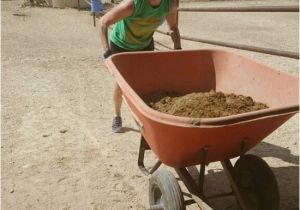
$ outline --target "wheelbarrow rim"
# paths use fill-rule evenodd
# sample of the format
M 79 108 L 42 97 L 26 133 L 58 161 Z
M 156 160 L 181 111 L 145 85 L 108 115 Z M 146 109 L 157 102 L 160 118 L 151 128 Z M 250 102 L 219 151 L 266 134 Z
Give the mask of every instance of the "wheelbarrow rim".
M 141 98 L 130 86 L 125 80 L 112 61 L 115 57 L 124 54 L 163 53 L 167 52 L 148 52 L 130 52 L 120 53 L 113 55 L 104 61 L 110 72 L 116 79 L 119 84 L 119 86 L 124 93 L 125 99 L 129 96 L 137 100 L 130 101 L 141 114 L 153 120 L 158 120 L 166 124 L 175 125 L 185 127 L 196 127 L 225 126 L 235 124 L 242 123 L 246 121 L 252 121 L 257 120 L 263 118 L 269 118 L 277 116 L 284 115 L 294 114 L 299 112 L 299 104 L 293 104 L 285 106 L 279 107 L 270 108 L 233 115 L 223 117 L 213 118 L 200 118 L 186 117 L 176 116 L 160 112 L 153 109 L 148 106 Z M 199 51 L 210 51 L 210 50 L 222 52 L 227 52 L 237 54 L 237 53 L 227 50 L 205 49 L 200 50 L 180 50 L 190 52 Z M 259 63 L 260 65 L 266 65 L 251 58 L 247 58 L 248 59 L 255 63 Z M 296 76 L 291 75 L 281 72 L 281 74 L 288 75 L 296 78 Z M 174 51 L 174 53 L 180 53 L 180 51 Z M 240 56 L 246 58 L 245 56 L 239 55 Z

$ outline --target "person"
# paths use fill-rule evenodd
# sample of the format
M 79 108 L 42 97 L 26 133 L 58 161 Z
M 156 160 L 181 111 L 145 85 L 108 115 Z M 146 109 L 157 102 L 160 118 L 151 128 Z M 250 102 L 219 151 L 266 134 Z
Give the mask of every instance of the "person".
M 154 51 L 154 44 L 153 35 L 156 29 L 166 20 L 169 29 L 169 33 L 174 44 L 174 49 L 181 49 L 180 35 L 177 24 L 177 0 L 124 0 L 108 12 L 99 20 L 98 28 L 104 53 L 104 59 L 108 58 L 112 54 L 123 52 L 140 51 Z M 114 111 L 115 111 L 112 124 L 112 131 L 115 133 L 122 132 L 122 120 L 121 116 L 122 94 L 121 90 L 117 83 L 115 83 L 114 96 Z M 114 24 L 114 26 L 108 38 L 108 27 Z

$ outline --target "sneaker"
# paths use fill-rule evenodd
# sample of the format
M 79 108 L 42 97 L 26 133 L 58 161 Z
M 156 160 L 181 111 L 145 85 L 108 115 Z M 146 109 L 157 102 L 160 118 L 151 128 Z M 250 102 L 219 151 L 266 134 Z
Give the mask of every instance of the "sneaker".
M 119 116 L 115 116 L 113 119 L 112 128 L 112 132 L 114 133 L 118 133 L 122 132 L 122 118 Z

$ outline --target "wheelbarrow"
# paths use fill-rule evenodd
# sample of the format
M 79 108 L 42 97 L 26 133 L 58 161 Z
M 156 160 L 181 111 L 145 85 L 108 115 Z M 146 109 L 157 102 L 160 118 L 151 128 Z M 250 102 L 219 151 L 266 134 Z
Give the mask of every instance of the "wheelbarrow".
M 184 210 L 188 204 L 195 203 L 202 209 L 210 209 L 210 199 L 224 195 L 206 196 L 203 191 L 205 168 L 209 163 L 220 161 L 231 186 L 232 192 L 227 194 L 235 196 L 242 210 L 279 210 L 279 192 L 276 180 L 270 168 L 264 160 L 259 157 L 246 153 L 290 118 L 299 111 L 298 92 L 298 78 L 281 72 L 254 60 L 229 51 L 206 49 L 204 50 L 190 50 L 159 52 L 134 52 L 117 54 L 106 60 L 106 65 L 123 92 L 123 96 L 141 130 L 141 137 L 138 161 L 138 165 L 144 174 L 151 175 L 149 181 L 149 195 L 150 209 L 155 210 L 161 209 L 168 210 Z M 269 108 L 252 112 L 217 118 L 194 118 L 173 116 L 153 110 L 143 101 L 144 97 L 156 91 L 173 91 L 184 94 L 195 92 L 206 92 L 212 90 L 251 96 L 253 100 L 267 104 Z M 186 200 L 173 173 L 165 169 L 158 169 L 162 164 L 174 168 L 177 174 L 189 192 L 190 198 Z M 159 160 L 148 170 L 144 165 L 145 150 L 152 150 Z M 239 157 L 233 166 L 230 159 Z M 200 166 L 195 180 L 196 164 Z

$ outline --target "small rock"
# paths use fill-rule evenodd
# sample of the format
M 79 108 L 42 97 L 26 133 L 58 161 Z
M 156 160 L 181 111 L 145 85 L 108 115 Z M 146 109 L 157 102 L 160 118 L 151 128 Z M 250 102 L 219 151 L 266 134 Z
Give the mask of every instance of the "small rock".
M 63 129 L 59 131 L 61 132 L 59 133 L 65 133 L 69 130 L 65 129 Z
M 46 137 L 48 137 L 52 135 L 50 134 L 44 134 L 41 136 Z
M 10 193 L 14 193 L 14 189 L 12 189 L 11 188 Z
M 24 16 L 28 16 L 28 15 L 24 13 L 17 12 L 12 14 L 14 15 L 12 16 L 22 16 L 20 17 Z
M 69 177 L 63 177 L 61 178 L 56 182 L 59 183 L 64 180 L 68 178 Z

